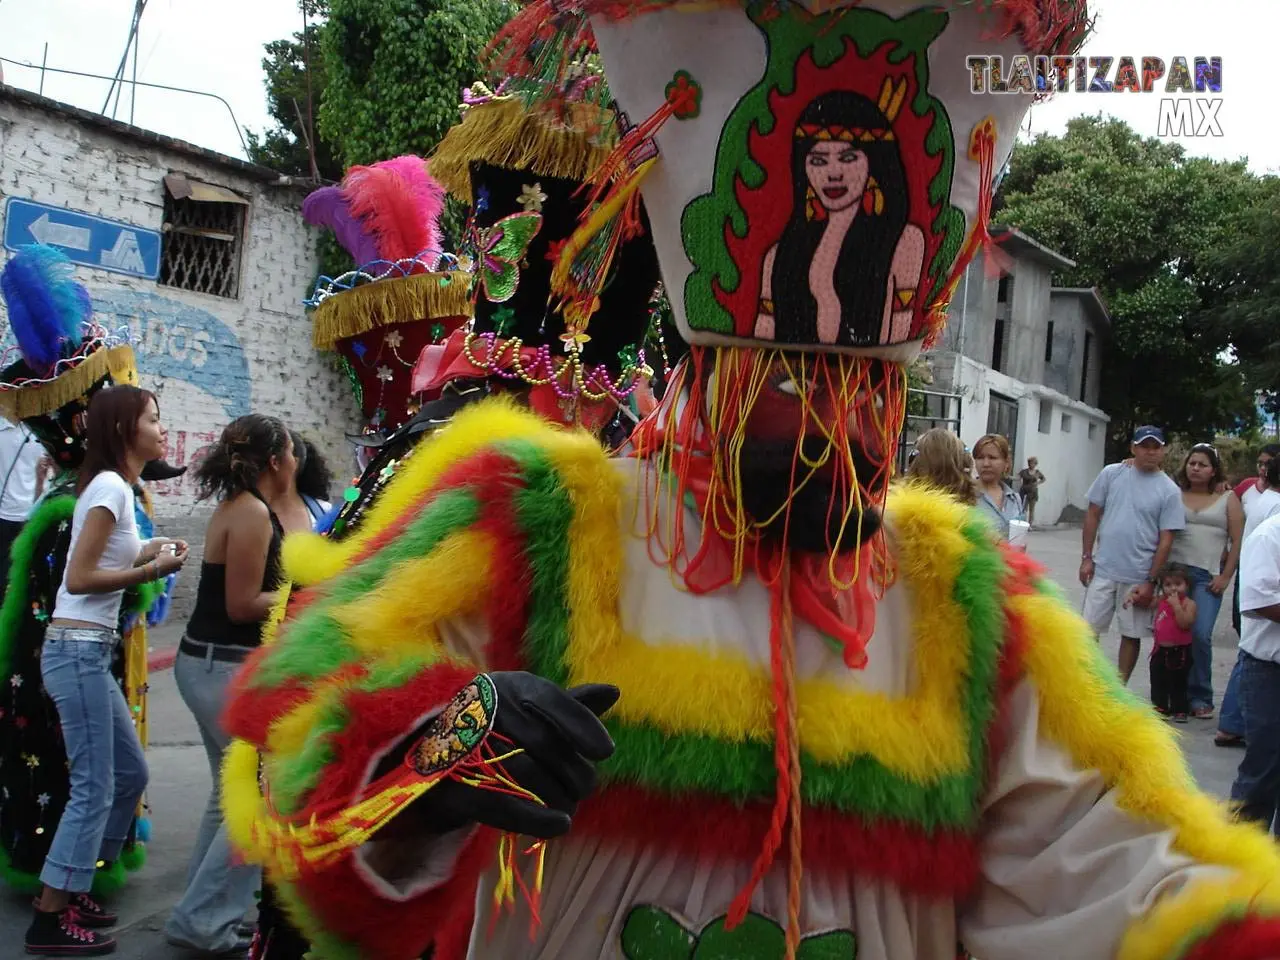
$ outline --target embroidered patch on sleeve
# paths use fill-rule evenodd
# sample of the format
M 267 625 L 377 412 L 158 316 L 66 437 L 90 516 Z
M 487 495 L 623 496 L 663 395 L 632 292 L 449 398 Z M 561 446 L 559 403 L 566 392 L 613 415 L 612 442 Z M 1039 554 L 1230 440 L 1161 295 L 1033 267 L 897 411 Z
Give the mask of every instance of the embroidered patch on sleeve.
M 492 729 L 497 705 L 496 689 L 488 676 L 480 675 L 459 693 L 431 723 L 423 736 L 405 758 L 415 772 L 424 777 L 433 777 L 449 770 L 461 762 L 476 749 Z

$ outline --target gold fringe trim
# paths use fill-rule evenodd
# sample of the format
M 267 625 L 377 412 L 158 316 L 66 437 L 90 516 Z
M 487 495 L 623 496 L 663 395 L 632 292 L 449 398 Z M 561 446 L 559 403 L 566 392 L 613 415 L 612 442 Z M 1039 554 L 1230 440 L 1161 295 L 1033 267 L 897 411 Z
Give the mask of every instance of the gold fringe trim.
M 468 166 L 475 161 L 510 169 L 528 170 L 529 174 L 585 181 L 611 152 L 617 141 L 616 125 L 607 110 L 591 104 L 575 104 L 572 113 L 581 123 L 572 128 L 563 125 L 548 115 L 528 110 L 515 98 L 502 98 L 467 109 L 461 122 L 450 129 L 429 160 L 429 171 L 456 199 L 472 204 Z M 611 121 L 607 130 L 597 130 L 606 115 Z
M 53 413 L 63 406 L 86 395 L 105 376 L 110 375 L 115 383 L 138 385 L 139 380 L 132 346 L 126 344 L 108 349 L 98 349 L 77 365 L 66 370 L 52 381 L 35 386 L 0 391 L 0 412 L 12 422 Z
M 338 340 L 354 337 L 381 326 L 389 326 L 421 320 L 432 320 L 472 316 L 471 274 L 456 271 L 448 273 L 429 273 L 375 281 L 329 297 L 315 311 L 313 321 L 313 345 L 320 350 L 330 350 Z

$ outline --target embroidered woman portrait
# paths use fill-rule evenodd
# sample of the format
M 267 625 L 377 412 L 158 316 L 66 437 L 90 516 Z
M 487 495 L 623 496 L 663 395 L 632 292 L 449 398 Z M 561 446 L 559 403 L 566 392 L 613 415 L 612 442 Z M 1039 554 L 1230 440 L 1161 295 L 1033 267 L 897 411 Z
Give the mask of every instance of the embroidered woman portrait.
M 909 204 L 903 160 L 892 126 L 906 95 L 906 82 L 885 79 L 878 104 L 853 91 L 832 91 L 808 104 L 794 128 L 791 171 L 793 191 L 791 216 L 778 243 L 769 250 L 763 263 L 760 304 L 755 330 L 757 339 L 845 345 L 888 343 L 907 338 L 925 255 L 924 231 L 908 222 Z M 780 338 L 773 322 L 776 309 L 793 320 Z

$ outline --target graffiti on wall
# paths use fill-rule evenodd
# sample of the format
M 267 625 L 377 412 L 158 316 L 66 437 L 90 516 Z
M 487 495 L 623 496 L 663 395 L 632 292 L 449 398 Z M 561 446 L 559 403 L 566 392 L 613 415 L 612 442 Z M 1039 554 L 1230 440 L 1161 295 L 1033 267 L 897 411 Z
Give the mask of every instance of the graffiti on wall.
M 117 288 L 100 288 L 92 291 L 95 318 L 109 329 L 127 335 L 133 344 L 143 382 L 169 388 L 175 381 L 194 389 L 201 402 L 165 417 L 168 428 L 166 460 L 176 466 L 194 467 L 205 449 L 213 443 L 224 424 L 251 411 L 249 365 L 239 336 L 211 312 L 154 293 Z M 174 481 L 154 484 L 154 492 L 161 497 L 191 496 L 196 491 L 191 471 Z

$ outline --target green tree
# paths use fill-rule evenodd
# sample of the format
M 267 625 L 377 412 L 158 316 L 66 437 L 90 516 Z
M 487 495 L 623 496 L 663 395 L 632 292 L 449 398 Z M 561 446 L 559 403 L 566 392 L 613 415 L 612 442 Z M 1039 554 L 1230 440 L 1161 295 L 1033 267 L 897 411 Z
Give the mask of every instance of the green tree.
M 1235 358 L 1251 388 L 1263 395 L 1263 407 L 1271 416 L 1280 413 L 1280 179 L 1269 176 L 1258 181 L 1255 202 L 1242 215 L 1222 243 L 1206 253 L 1205 260 L 1220 282 L 1216 298 L 1214 319 L 1232 331 Z
M 320 133 L 335 146 L 338 158 L 346 165 L 369 163 L 406 153 L 428 155 L 447 130 L 458 121 L 461 90 L 480 77 L 479 55 L 516 8 L 506 0 L 330 0 L 329 18 L 320 36 L 327 81 L 319 117 Z
M 308 127 L 316 129 L 315 116 L 322 101 L 326 86 L 326 72 L 320 48 L 320 39 L 324 20 L 328 12 L 328 0 L 301 0 L 298 10 L 305 12 L 308 21 L 305 32 L 299 31 L 290 38 L 273 41 L 265 45 L 266 55 L 263 60 L 269 112 L 276 124 L 261 134 L 246 130 L 250 160 L 289 175 L 306 177 L 312 175 L 308 145 Z M 342 168 L 329 144 L 317 136 L 315 147 L 317 172 L 321 180 L 335 181 L 341 178 Z M 308 91 L 308 64 L 310 68 L 310 91 Z M 307 122 L 310 101 L 311 123 Z
M 1122 121 L 1099 117 L 1073 118 L 1063 136 L 1043 136 L 1016 149 L 997 198 L 995 220 L 1021 229 L 1074 260 L 1078 266 L 1055 279 L 1066 286 L 1099 286 L 1112 312 L 1112 335 L 1105 352 L 1101 405 L 1112 416 L 1112 451 L 1123 445 L 1135 424 L 1154 421 L 1173 431 L 1198 438 L 1253 425 L 1255 415 L 1249 376 L 1244 366 L 1229 361 L 1234 331 L 1216 315 L 1224 301 L 1225 287 L 1213 254 L 1239 232 L 1241 220 L 1257 200 L 1258 184 L 1243 162 L 1225 163 L 1187 157 L 1181 146 L 1141 137 Z

